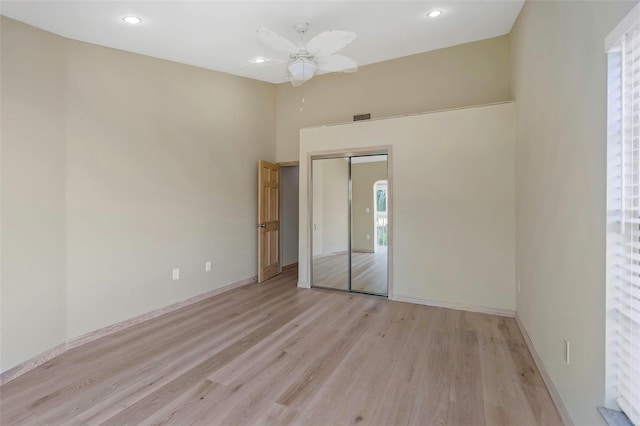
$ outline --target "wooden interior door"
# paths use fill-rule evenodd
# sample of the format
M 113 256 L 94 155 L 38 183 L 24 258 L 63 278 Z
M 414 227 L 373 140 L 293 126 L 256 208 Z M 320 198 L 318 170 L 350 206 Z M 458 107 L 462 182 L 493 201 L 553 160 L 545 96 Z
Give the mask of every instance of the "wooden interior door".
M 280 189 L 281 179 L 280 166 L 264 161 L 259 161 L 258 184 L 258 282 L 262 282 L 280 273 L 281 272 L 280 255 Z

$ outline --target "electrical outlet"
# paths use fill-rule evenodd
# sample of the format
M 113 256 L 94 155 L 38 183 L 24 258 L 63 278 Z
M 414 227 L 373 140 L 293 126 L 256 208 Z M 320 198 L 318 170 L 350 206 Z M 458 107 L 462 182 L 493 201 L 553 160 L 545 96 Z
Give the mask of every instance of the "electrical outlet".
M 367 240 L 371 239 L 370 238 L 370 234 L 367 234 L 366 237 Z
M 563 340 L 564 344 L 564 355 L 566 364 L 569 365 L 570 363 L 570 342 L 567 340 L 565 339 Z
M 205 270 L 206 272 L 210 272 L 211 270 L 211 261 L 207 261 L 205 264 Z
M 172 270 L 172 279 L 175 280 L 179 280 L 180 276 L 180 270 L 177 268 L 176 268 Z
M 521 282 L 519 279 L 517 283 L 517 288 L 519 294 L 521 291 Z
M 367 207 L 365 210 L 366 213 L 369 213 L 370 212 L 370 208 Z

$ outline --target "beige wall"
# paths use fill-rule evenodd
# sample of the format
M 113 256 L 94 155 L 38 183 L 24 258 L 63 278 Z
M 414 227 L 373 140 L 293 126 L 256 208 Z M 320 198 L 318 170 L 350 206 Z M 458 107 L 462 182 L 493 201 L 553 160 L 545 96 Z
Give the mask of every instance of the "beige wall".
M 66 65 L 66 45 L 63 39 L 5 18 L 0 18 L 1 38 L 1 75 L 0 86 L 1 108 L 1 229 L 0 248 L 1 252 L 0 295 L 0 371 L 4 371 L 27 359 L 64 342 L 66 337 L 65 247 L 65 153 Z
M 281 167 L 282 195 L 282 220 L 281 227 L 282 235 L 281 239 L 282 249 L 282 265 L 285 266 L 298 262 L 298 204 L 299 197 L 298 166 Z
M 275 160 L 275 85 L 69 40 L 2 18 L 2 209 L 2 322 L 3 370 L 66 339 L 256 275 L 257 160 Z M 180 268 L 181 280 L 171 281 L 171 268 Z M 213 272 L 205 273 L 205 261 L 212 260 Z
M 514 183 L 515 131 L 515 105 L 511 103 L 333 126 L 305 129 L 301 131 L 300 182 L 308 182 L 307 159 L 311 152 L 374 146 L 392 145 L 393 189 L 393 296 L 457 304 L 482 306 L 512 311 L 515 307 L 515 187 Z M 300 207 L 299 286 L 309 286 L 307 210 L 307 185 L 301 185 Z
M 67 240 L 68 332 L 71 337 L 255 275 L 256 261 L 257 164 L 260 159 L 274 161 L 275 89 L 273 85 L 79 42 L 68 41 L 67 183 Z M 180 281 L 171 281 L 171 268 L 180 268 Z M 205 273 L 205 263 L 212 260 L 212 273 Z
M 512 31 L 513 90 L 517 106 L 517 276 L 521 283 L 521 291 L 517 296 L 517 311 L 576 425 L 604 424 L 595 408 L 604 402 L 605 378 L 605 201 L 606 167 L 606 59 L 603 49 L 605 36 L 637 2 L 539 2 L 527 1 Z M 565 365 L 563 339 L 571 342 L 571 365 Z
M 374 229 L 374 197 L 373 186 L 376 181 L 387 179 L 387 161 L 373 162 L 352 164 L 351 180 L 352 184 L 352 249 L 373 252 L 375 248 Z
M 354 114 L 370 112 L 374 118 L 482 104 L 511 100 L 510 87 L 510 56 L 508 35 L 415 55 L 361 67 L 356 74 L 331 74 L 318 76 L 296 89 L 286 82 L 277 86 L 277 161 L 293 161 L 298 159 L 299 130 L 310 126 L 351 121 Z

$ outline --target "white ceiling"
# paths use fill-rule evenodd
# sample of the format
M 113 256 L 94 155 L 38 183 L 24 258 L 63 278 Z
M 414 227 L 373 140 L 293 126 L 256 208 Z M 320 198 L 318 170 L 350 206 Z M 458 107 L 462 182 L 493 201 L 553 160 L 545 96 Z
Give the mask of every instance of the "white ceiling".
M 286 65 L 275 61 L 283 56 L 261 44 L 255 30 L 265 26 L 292 40 L 296 40 L 295 23 L 310 23 L 306 40 L 325 30 L 340 29 L 356 32 L 359 38 L 340 52 L 363 65 L 501 35 L 509 32 L 525 0 L 423 1 L 404 1 L 398 0 L 376 1 L 365 0 L 353 1 L 328 0 L 322 1 L 239 1 L 98 1 L 94 0 L 60 1 L 2 1 L 0 12 L 6 16 L 69 38 L 274 83 L 285 82 Z M 140 16 L 144 21 L 137 25 L 125 24 L 121 18 L 127 15 Z M 434 9 L 445 11 L 439 18 L 426 18 L 425 13 Z M 274 60 L 263 64 L 254 64 L 250 61 L 259 55 Z

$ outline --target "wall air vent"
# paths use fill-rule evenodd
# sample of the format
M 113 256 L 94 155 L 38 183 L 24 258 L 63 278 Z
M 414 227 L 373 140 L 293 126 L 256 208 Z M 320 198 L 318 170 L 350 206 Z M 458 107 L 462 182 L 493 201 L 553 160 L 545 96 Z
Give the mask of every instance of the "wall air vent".
M 371 115 L 370 113 L 366 113 L 364 114 L 354 115 L 353 117 L 353 121 L 358 121 L 367 120 L 371 119 Z

